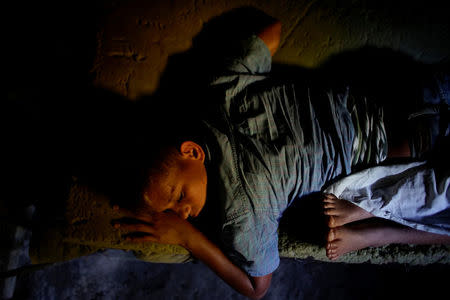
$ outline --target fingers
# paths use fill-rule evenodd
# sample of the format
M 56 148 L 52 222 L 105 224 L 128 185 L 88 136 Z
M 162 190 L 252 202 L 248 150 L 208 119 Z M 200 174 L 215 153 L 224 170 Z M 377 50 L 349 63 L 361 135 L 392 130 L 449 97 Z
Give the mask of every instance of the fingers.
M 158 239 L 155 237 L 151 235 L 146 235 L 144 236 L 128 236 L 126 237 L 126 241 L 133 242 L 133 243 L 150 242 L 158 242 Z
M 193 228 L 189 226 L 189 222 L 181 218 L 175 213 L 170 212 L 152 213 L 148 215 L 136 214 L 125 209 L 123 210 L 125 214 L 131 217 L 124 217 L 120 219 L 112 220 L 112 226 L 121 231 L 124 231 L 122 237 L 131 242 L 155 242 L 165 244 L 171 244 L 180 245 L 184 243 L 186 238 L 185 238 L 184 234 L 189 232 Z M 117 207 L 114 207 L 115 210 L 121 210 Z
M 149 211 L 148 211 L 144 213 L 140 212 L 136 212 L 122 207 L 120 207 L 117 205 L 113 205 L 112 210 L 113 208 L 113 211 L 117 212 L 123 216 L 126 217 L 133 219 L 137 219 L 144 222 L 151 223 L 152 218 L 154 214 L 153 212 Z
M 122 207 L 120 207 L 117 205 L 113 205 L 112 209 L 114 210 L 112 211 L 119 213 L 119 214 L 124 216 L 131 217 L 129 218 L 135 217 L 136 214 L 130 210 Z
M 114 223 L 114 228 L 122 230 L 128 232 L 121 236 L 127 241 L 132 242 L 158 242 L 159 238 L 157 237 L 156 232 L 152 224 L 144 224 L 140 223 L 132 224 L 120 222 L 116 222 L 118 223 Z
M 153 215 L 150 211 L 148 214 L 137 213 L 128 209 L 115 205 L 112 207 L 113 211 L 119 212 L 123 217 L 119 219 L 114 219 L 111 223 L 113 227 L 125 233 L 121 236 L 127 240 L 125 241 L 138 242 L 153 242 L 157 241 L 156 232 L 153 221 Z
M 134 214 L 131 211 L 122 207 L 119 207 L 119 205 L 113 205 L 112 209 L 114 210 L 112 211 L 119 212 L 125 214 Z
M 131 232 L 140 232 L 152 234 L 155 232 L 154 228 L 149 224 L 135 224 L 119 223 L 115 223 L 114 226 L 116 229 L 120 229 L 125 230 Z

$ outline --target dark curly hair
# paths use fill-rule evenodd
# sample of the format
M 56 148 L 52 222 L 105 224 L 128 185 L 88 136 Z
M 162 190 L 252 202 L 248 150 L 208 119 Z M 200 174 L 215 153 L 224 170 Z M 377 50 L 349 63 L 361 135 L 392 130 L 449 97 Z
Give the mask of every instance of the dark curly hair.
M 142 208 L 143 190 L 151 185 L 157 180 L 167 176 L 171 172 L 175 165 L 180 146 L 184 141 L 197 139 L 192 133 L 195 133 L 197 129 L 194 125 L 188 125 L 181 119 L 168 118 L 163 120 L 154 118 L 153 122 L 147 122 L 136 130 L 134 141 L 128 148 L 128 153 L 125 158 L 120 160 L 118 170 L 120 173 L 115 181 L 117 186 L 114 188 L 115 192 L 110 198 L 113 203 L 126 208 L 133 210 Z

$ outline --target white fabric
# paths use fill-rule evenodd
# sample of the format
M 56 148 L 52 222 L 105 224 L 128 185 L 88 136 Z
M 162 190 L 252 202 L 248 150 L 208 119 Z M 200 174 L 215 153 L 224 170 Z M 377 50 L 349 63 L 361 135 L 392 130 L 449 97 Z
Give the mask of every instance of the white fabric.
M 416 229 L 441 234 L 450 235 L 450 180 L 448 171 L 438 172 L 423 161 L 414 163 L 372 167 L 348 176 L 327 187 L 324 192 L 333 194 L 337 197 L 351 202 L 378 217 L 391 220 Z

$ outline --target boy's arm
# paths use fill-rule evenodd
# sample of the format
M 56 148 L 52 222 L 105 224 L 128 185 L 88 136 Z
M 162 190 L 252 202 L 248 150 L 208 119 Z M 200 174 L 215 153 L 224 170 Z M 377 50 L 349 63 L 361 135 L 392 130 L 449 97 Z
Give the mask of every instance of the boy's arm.
M 270 286 L 272 274 L 259 277 L 253 277 L 248 275 L 238 267 L 233 264 L 216 245 L 207 239 L 202 233 L 192 226 L 192 230 L 188 239 L 186 245 L 182 245 L 187 249 L 197 258 L 210 267 L 215 273 L 236 290 L 247 297 L 254 299 L 259 299 L 263 297 Z
M 270 286 L 272 274 L 259 277 L 253 277 L 248 275 L 242 270 L 231 262 L 217 246 L 208 239 L 197 229 L 190 223 L 171 212 L 165 212 L 150 216 L 146 215 L 133 215 L 132 217 L 136 218 L 144 223 L 132 224 L 120 222 L 115 224 L 116 228 L 124 229 L 129 232 L 127 240 L 138 242 L 152 242 L 181 245 L 192 253 L 193 256 L 200 260 L 212 269 L 217 275 L 238 292 L 252 299 L 259 299 L 263 297 Z M 132 234 L 138 232 L 145 233 L 145 236 L 133 236 Z
M 277 50 L 280 43 L 281 27 L 281 22 L 272 19 L 271 21 L 264 23 L 270 25 L 261 26 L 262 29 L 252 30 L 248 35 L 242 35 L 228 41 L 222 41 L 224 44 L 222 48 L 216 51 L 209 51 L 218 54 L 218 56 L 214 55 L 214 60 L 209 63 L 211 66 L 212 77 L 214 80 L 223 75 L 229 75 L 230 73 L 239 74 L 262 74 L 270 72 L 272 60 L 271 58 Z M 244 86 L 239 87 L 243 88 Z
M 280 21 L 275 21 L 275 22 L 267 26 L 258 33 L 257 35 L 267 46 L 272 56 L 274 55 L 278 48 L 280 43 L 281 30 L 282 24 Z

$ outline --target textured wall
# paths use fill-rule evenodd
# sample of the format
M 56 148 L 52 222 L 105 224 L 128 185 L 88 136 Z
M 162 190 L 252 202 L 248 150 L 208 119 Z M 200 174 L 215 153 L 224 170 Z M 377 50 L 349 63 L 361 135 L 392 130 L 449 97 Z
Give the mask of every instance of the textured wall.
M 431 63 L 447 61 L 450 47 L 450 34 L 444 6 L 431 2 L 426 8 L 403 1 L 306 1 L 302 0 L 254 1 L 233 0 L 229 1 L 186 0 L 170 1 L 155 1 L 135 0 L 133 1 L 120 1 L 108 6 L 109 12 L 102 21 L 97 37 L 97 51 L 93 68 L 95 84 L 117 92 L 131 99 L 154 92 L 158 87 L 159 79 L 171 55 L 188 50 L 192 44 L 192 38 L 202 30 L 203 25 L 213 18 L 233 8 L 244 6 L 253 6 L 282 21 L 283 27 L 281 47 L 274 58 L 275 62 L 314 68 L 328 59 L 330 55 L 365 46 L 385 47 L 400 51 L 422 62 Z

